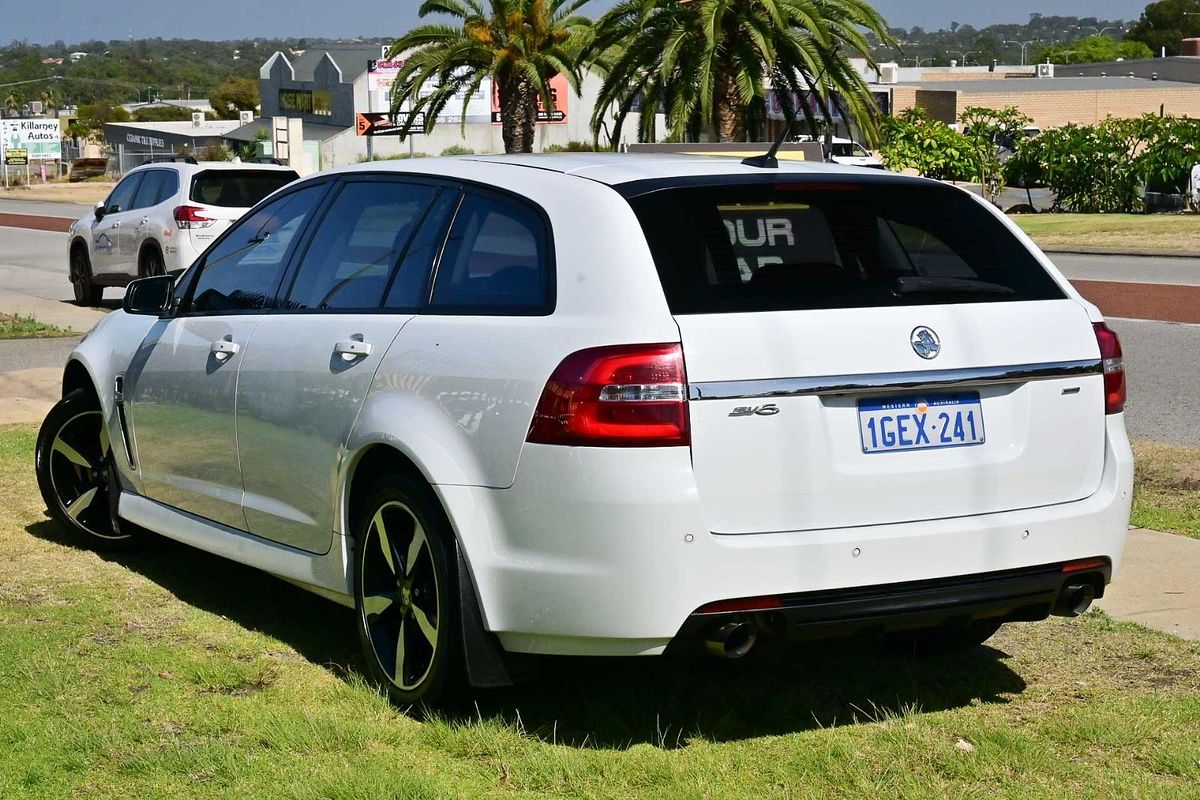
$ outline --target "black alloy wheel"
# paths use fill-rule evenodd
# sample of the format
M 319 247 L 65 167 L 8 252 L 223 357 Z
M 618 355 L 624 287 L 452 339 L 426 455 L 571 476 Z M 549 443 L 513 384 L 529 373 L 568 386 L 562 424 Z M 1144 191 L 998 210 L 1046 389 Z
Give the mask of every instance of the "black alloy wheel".
M 42 425 L 36 445 L 36 472 L 40 490 L 51 517 L 83 544 L 96 549 L 112 549 L 126 546 L 135 540 L 135 534 L 122 529 L 117 520 L 116 505 L 119 494 L 119 484 L 113 463 L 111 442 L 102 412 L 93 396 L 81 388 L 70 393 L 52 408 Z
M 371 675 L 386 691 L 391 700 L 402 707 L 433 706 L 457 680 L 460 672 L 456 597 L 449 523 L 429 488 L 404 475 L 388 475 L 377 482 L 365 505 L 355 540 L 355 595 L 359 634 Z

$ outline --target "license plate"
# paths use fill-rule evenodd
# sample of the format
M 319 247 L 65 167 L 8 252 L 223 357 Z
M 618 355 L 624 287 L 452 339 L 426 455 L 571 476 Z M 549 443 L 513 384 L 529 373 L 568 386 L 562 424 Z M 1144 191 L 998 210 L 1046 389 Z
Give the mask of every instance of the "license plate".
M 862 450 L 866 453 L 933 449 L 979 445 L 986 442 L 981 402 L 978 392 L 965 392 L 905 397 L 894 397 L 862 400 L 857 404 Z

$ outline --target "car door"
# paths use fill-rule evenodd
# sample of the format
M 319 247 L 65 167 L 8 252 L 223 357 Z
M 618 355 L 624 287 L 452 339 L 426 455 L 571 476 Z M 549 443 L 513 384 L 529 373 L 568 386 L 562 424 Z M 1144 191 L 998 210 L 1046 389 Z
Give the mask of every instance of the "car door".
M 175 315 L 156 324 L 141 345 L 125 379 L 126 397 L 145 496 L 231 527 L 245 529 L 235 419 L 236 385 L 243 352 L 264 312 L 272 304 L 288 262 L 309 216 L 318 208 L 327 190 L 326 182 L 309 185 L 272 200 L 240 222 L 206 254 Z
M 132 214 L 124 221 L 118 233 L 118 243 L 119 257 L 123 267 L 130 275 L 139 275 L 139 261 L 142 244 L 150 237 L 155 226 L 152 219 L 157 205 L 167 198 L 166 192 L 175 175 L 170 169 L 152 169 L 145 171 L 143 179 L 131 207 Z
M 422 298 L 430 264 L 458 195 L 458 188 L 402 179 L 362 176 L 344 181 L 302 248 L 279 308 L 261 319 L 245 352 L 237 388 L 237 436 L 244 490 L 244 509 L 249 532 L 311 552 L 326 553 L 332 541 L 338 471 L 348 437 L 383 356 Z
M 129 215 L 145 173 L 141 170 L 128 175 L 120 181 L 107 198 L 104 205 L 104 215 L 98 220 L 94 221 L 91 227 L 91 265 L 94 278 L 119 272 L 119 240 L 122 226 Z

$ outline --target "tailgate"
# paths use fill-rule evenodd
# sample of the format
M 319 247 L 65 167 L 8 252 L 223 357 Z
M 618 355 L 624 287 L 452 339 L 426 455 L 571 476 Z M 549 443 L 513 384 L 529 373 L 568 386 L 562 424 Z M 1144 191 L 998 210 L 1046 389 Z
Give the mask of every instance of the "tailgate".
M 692 455 L 700 496 L 712 532 L 743 533 L 838 528 L 974 515 L 1074 501 L 1095 492 L 1103 469 L 1104 399 L 1098 342 L 1087 314 L 991 212 L 958 189 L 893 177 L 821 176 L 818 181 L 782 172 L 753 182 L 660 189 L 629 199 L 642 224 L 681 338 L 689 385 Z

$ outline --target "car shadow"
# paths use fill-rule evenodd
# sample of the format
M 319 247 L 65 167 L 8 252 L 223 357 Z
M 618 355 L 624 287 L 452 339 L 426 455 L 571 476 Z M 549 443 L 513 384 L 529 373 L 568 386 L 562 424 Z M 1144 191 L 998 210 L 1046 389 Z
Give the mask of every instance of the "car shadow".
M 801 642 L 786 648 L 762 646 L 741 660 L 661 658 L 588 658 L 544 657 L 521 663 L 528 671 L 515 687 L 473 693 L 436 713 L 451 725 L 504 724 L 545 742 L 574 747 L 621 749 L 641 744 L 674 749 L 697 737 L 710 741 L 731 741 L 951 709 L 979 703 L 1003 703 L 1026 688 L 1023 679 L 1007 665 L 1008 653 L 988 645 L 952 655 L 923 655 L 887 647 L 874 639 Z M 259 571 L 154 535 L 139 549 L 101 555 L 153 581 L 187 603 L 287 643 L 307 660 L 326 667 L 348 682 L 366 674 L 359 652 L 352 611 Z M 74 543 L 50 520 L 27 526 L 29 534 L 70 547 Z

